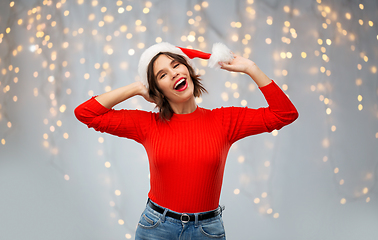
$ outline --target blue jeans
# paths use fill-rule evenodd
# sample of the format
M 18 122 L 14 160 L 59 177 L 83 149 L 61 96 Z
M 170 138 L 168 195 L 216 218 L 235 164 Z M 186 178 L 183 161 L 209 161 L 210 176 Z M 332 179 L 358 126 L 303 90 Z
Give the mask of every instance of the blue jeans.
M 196 216 L 195 221 L 191 221 L 186 223 L 164 215 L 168 210 L 167 208 L 163 214 L 157 212 L 147 205 L 140 218 L 136 232 L 135 240 L 156 240 L 160 239 L 165 240 L 188 240 L 193 239 L 197 240 L 210 239 L 215 239 L 226 240 L 225 231 L 221 214 L 215 217 L 204 220 L 198 221 L 198 213 L 195 213 Z

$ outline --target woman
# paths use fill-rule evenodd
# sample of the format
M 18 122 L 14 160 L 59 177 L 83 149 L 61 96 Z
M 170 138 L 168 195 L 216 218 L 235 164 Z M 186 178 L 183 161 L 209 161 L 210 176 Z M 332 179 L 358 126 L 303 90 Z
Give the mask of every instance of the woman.
M 142 54 L 139 66 L 140 74 L 144 83 L 136 82 L 90 99 L 75 109 L 75 115 L 79 120 L 98 131 L 132 139 L 143 145 L 148 153 L 150 172 L 150 189 L 147 205 L 139 221 L 135 239 L 225 239 L 225 232 L 222 219 L 222 209 L 219 202 L 226 158 L 229 149 L 234 142 L 247 136 L 280 129 L 298 118 L 298 112 L 282 90 L 269 78 L 251 60 L 232 54 L 224 45 L 213 48 L 213 54 L 205 56 L 213 63 L 218 63 L 222 69 L 248 74 L 265 96 L 270 107 L 256 109 L 231 107 L 209 110 L 196 106 L 195 97 L 206 91 L 192 67 L 190 59 L 193 55 L 193 51 L 165 43 L 160 43 L 149 48 Z M 113 106 L 136 95 L 141 95 L 148 101 L 156 103 L 160 113 L 137 110 L 112 110 Z M 201 58 L 203 53 L 194 51 Z

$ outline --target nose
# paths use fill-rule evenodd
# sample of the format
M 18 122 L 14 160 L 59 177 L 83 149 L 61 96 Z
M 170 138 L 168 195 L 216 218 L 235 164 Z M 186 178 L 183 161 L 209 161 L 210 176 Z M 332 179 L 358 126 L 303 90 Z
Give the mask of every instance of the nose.
M 172 80 L 174 80 L 179 74 L 173 69 L 171 71 Z

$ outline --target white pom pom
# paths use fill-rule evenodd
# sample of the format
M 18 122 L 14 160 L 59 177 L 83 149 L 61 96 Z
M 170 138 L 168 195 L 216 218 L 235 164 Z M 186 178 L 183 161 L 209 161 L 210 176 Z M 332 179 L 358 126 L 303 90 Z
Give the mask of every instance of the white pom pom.
M 233 55 L 230 49 L 228 49 L 228 47 L 221 43 L 215 43 L 213 46 L 211 56 L 209 60 L 208 66 L 212 68 L 220 68 L 220 66 L 218 63 L 218 62 L 222 62 L 229 63 L 234 59 Z

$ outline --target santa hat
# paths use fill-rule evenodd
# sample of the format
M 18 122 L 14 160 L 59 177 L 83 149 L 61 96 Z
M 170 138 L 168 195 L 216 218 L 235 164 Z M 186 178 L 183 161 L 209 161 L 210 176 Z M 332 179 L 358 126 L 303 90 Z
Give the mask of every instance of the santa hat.
M 224 44 L 220 43 L 215 43 L 212 49 L 212 53 L 207 53 L 196 50 L 178 47 L 166 42 L 162 42 L 151 46 L 144 51 L 141 56 L 138 67 L 138 71 L 140 76 L 140 80 L 148 89 L 147 70 L 148 66 L 150 62 L 154 56 L 161 52 L 169 52 L 177 54 L 183 56 L 190 65 L 195 69 L 194 63 L 190 60 L 196 57 L 203 59 L 209 59 L 208 66 L 214 68 L 219 68 L 220 66 L 217 62 L 223 62 L 230 63 L 233 59 L 233 54 Z

